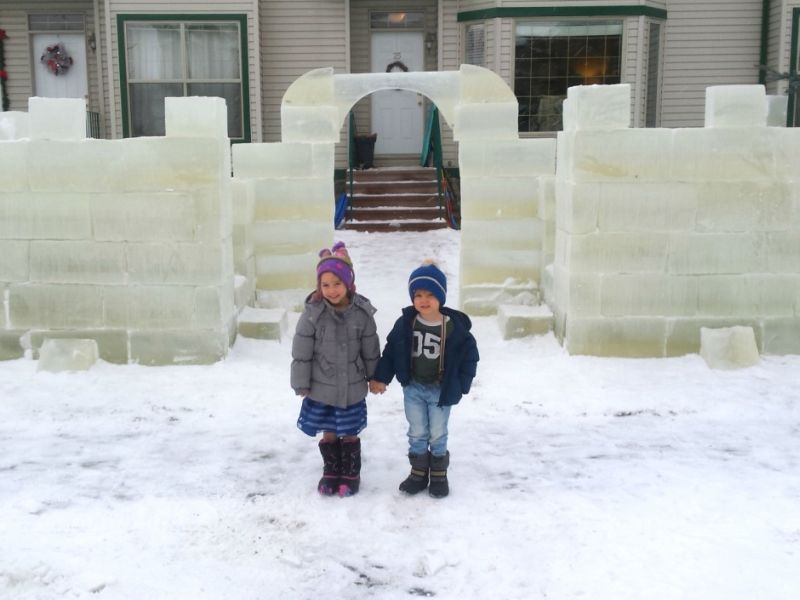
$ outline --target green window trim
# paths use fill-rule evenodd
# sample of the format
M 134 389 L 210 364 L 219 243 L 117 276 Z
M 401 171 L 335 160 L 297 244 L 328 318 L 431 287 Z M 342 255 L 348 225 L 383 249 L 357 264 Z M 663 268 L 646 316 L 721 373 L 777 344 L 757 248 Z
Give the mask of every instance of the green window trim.
M 791 39 L 790 52 L 790 64 L 789 71 L 790 75 L 797 76 L 798 70 L 798 54 L 800 51 L 800 7 L 794 7 L 792 13 Z M 796 122 L 794 118 L 797 111 L 796 105 L 798 100 L 797 93 L 791 93 L 788 95 L 787 108 L 787 127 L 799 127 L 800 123 Z
M 148 21 L 202 22 L 209 21 L 234 21 L 239 23 L 241 55 L 242 115 L 242 122 L 243 138 L 231 138 L 231 143 L 247 143 L 251 141 L 249 75 L 247 15 L 239 14 L 195 13 L 191 14 L 117 14 L 117 33 L 120 79 L 120 97 L 123 137 L 130 138 L 130 121 L 128 95 L 127 66 L 125 35 L 125 24 L 129 21 L 143 22 Z
M 641 5 L 613 5 L 611 6 L 561 6 L 539 7 L 503 7 L 459 12 L 457 16 L 458 22 L 463 22 L 496 18 L 562 17 L 610 17 L 643 16 L 659 19 L 667 19 L 667 10 Z

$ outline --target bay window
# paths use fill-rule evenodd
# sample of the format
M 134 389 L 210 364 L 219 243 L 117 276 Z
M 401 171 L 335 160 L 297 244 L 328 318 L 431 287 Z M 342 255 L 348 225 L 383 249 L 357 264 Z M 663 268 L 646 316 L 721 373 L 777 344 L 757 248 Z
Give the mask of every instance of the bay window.
M 529 22 L 519 21 L 516 26 L 514 69 L 514 90 L 519 103 L 519 132 L 542 132 L 557 131 L 562 128 L 562 104 L 567 94 L 568 87 L 579 85 L 620 83 L 622 32 L 622 22 Z

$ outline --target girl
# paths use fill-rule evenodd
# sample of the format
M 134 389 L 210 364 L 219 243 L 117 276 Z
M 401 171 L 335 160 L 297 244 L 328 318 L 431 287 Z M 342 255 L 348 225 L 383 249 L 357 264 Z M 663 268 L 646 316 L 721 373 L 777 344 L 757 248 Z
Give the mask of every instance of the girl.
M 306 434 L 313 437 L 322 432 L 319 448 L 323 459 L 323 475 L 318 484 L 319 494 L 349 496 L 358 492 L 360 482 L 361 454 L 359 434 L 367 425 L 366 397 L 368 385 L 380 355 L 380 350 L 374 317 L 376 310 L 366 298 L 356 293 L 352 263 L 343 242 L 337 242 L 331 250 L 322 249 L 317 267 L 317 289 L 306 299 L 305 308 L 298 322 L 292 348 L 291 385 L 296 394 L 304 397 L 297 425 Z

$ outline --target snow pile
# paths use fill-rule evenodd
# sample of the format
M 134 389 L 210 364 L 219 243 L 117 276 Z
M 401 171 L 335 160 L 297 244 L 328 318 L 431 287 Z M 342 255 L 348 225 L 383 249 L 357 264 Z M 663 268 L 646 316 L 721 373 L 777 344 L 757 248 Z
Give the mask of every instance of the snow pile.
M 80 598 L 260 599 L 337 597 L 350 599 L 451 598 L 663 600 L 794 600 L 800 587 L 800 465 L 798 390 L 800 356 L 763 357 L 758 366 L 732 371 L 710 370 L 698 354 L 669 359 L 613 359 L 568 356 L 551 335 L 503 342 L 495 317 L 477 317 L 473 325 L 482 356 L 475 388 L 452 412 L 450 498 L 402 497 L 396 487 L 408 472 L 401 390 L 394 382 L 384 396 L 369 397 L 370 424 L 363 434 L 364 460 L 362 491 L 352 499 L 320 498 L 314 491 L 322 465 L 314 442 L 294 428 L 299 405 L 288 385 L 289 343 L 240 338 L 227 359 L 211 366 L 153 367 L 99 363 L 89 371 L 68 374 L 37 372 L 34 360 L 0 362 L 0 595 L 4 600 Z M 437 258 L 450 277 L 451 304 L 458 289 L 458 233 L 441 231 L 418 234 L 342 234 L 355 261 L 357 288 L 377 305 L 379 331 L 383 337 L 407 300 L 407 274 L 425 257 Z

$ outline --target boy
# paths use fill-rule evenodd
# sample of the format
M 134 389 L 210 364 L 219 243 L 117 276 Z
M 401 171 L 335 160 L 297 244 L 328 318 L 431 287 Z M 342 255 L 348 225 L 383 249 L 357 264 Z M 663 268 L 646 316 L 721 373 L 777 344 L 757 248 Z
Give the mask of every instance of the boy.
M 408 494 L 415 494 L 429 487 L 429 494 L 439 499 L 449 494 L 447 474 L 449 455 L 447 449 L 449 411 L 470 388 L 479 358 L 476 341 L 470 331 L 472 323 L 466 314 L 444 306 L 446 300 L 447 284 L 446 275 L 431 261 L 427 261 L 410 274 L 408 287 L 413 306 L 405 307 L 387 338 L 387 342 L 370 384 L 371 393 L 383 393 L 395 375 L 403 388 L 405 413 L 408 421 L 409 457 L 411 472 L 398 488 Z

